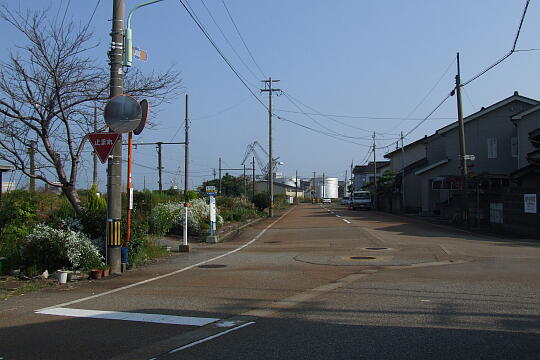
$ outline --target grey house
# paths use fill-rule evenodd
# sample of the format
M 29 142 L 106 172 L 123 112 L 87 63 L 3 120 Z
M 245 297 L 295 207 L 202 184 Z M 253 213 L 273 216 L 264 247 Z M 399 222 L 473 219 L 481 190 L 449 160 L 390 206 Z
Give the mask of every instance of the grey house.
M 464 118 L 465 128 L 466 153 L 475 157 L 475 161 L 468 161 L 468 171 L 471 176 L 481 177 L 494 186 L 509 186 L 509 174 L 519 169 L 518 163 L 524 161 L 519 154 L 520 146 L 526 146 L 518 140 L 520 134 L 522 138 L 526 136 L 520 133 L 528 131 L 523 124 L 521 131 L 516 124 L 520 119 L 512 119 L 517 115 L 538 119 L 539 115 L 535 112 L 526 113 L 539 104 L 537 100 L 521 96 L 516 91 L 513 95 Z M 436 131 L 433 135 L 419 140 L 405 147 L 404 163 L 409 167 L 409 173 L 405 170 L 405 200 L 407 206 L 417 206 L 423 214 L 436 214 L 449 205 L 453 197 L 460 194 L 462 188 L 458 125 L 457 121 Z M 390 168 L 401 169 L 403 165 L 397 150 L 385 156 L 391 160 Z M 532 119 L 527 129 L 534 127 Z
M 363 189 L 367 185 L 373 182 L 375 177 L 380 178 L 385 171 L 389 169 L 390 161 L 377 161 L 376 164 L 374 162 L 370 162 L 366 165 L 361 166 L 359 165 L 355 166 L 353 170 L 353 183 L 355 191 Z

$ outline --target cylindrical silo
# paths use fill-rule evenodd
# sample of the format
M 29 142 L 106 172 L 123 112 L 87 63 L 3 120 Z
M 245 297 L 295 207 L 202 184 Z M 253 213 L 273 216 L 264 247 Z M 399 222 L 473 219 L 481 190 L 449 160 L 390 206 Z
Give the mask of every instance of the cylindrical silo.
M 315 193 L 315 198 L 320 199 L 324 197 L 329 198 L 338 198 L 338 178 L 328 177 L 324 177 L 324 185 L 323 182 L 323 177 L 316 177 L 311 179 L 311 187 Z

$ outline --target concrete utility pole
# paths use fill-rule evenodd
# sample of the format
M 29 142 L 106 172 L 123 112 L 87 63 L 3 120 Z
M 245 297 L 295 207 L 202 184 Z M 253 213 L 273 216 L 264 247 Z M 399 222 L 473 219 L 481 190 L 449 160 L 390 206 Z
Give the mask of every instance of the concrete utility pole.
M 295 204 L 299 203 L 298 202 L 298 170 L 296 170 L 295 175 Z
M 109 158 L 107 172 L 107 218 L 107 262 L 111 267 L 111 273 L 121 273 L 121 233 L 120 229 L 121 219 L 121 179 L 122 143 L 121 139 L 115 145 L 112 151 L 112 157 Z M 125 7 L 124 0 L 113 0 L 112 30 L 111 33 L 111 46 L 108 53 L 110 68 L 110 85 L 109 98 L 112 98 L 123 93 L 124 74 L 122 69 L 123 51 L 123 37 L 124 17 Z
M 254 198 L 255 194 L 256 183 L 255 172 L 255 157 L 252 157 L 252 199 Z
M 29 191 L 31 192 L 35 192 L 36 190 L 36 184 L 35 177 L 33 177 L 35 174 L 35 151 L 36 141 L 32 140 L 30 141 L 30 145 L 28 148 L 29 161 L 30 175 L 31 175 L 29 179 Z
M 404 141 L 403 132 L 401 132 L 401 144 L 402 172 L 402 181 L 401 185 L 402 197 L 402 211 L 403 213 L 406 207 L 405 188 L 405 168 L 404 149 Z
M 247 198 L 247 185 L 246 172 L 246 168 L 244 163 L 243 166 L 243 172 L 244 188 L 244 197 Z
M 269 192 L 269 198 L 270 202 L 269 209 L 269 217 L 273 217 L 273 168 L 274 163 L 272 155 L 272 97 L 272 93 L 281 91 L 280 89 L 276 89 L 272 88 L 272 83 L 281 81 L 279 80 L 272 80 L 270 76 L 268 80 L 262 80 L 265 84 L 265 88 L 260 90 L 263 92 L 268 92 L 269 96 L 269 105 L 268 109 L 269 125 L 269 166 L 268 170 Z
M 344 186 L 343 195 L 344 197 L 347 196 L 348 189 L 347 188 L 347 176 L 348 174 L 346 169 L 344 180 Z
M 373 134 L 373 156 L 374 162 L 373 160 L 374 174 L 374 186 L 375 190 L 374 195 L 374 206 L 376 210 L 377 208 L 377 201 L 378 197 L 377 194 L 378 190 L 377 183 L 377 173 L 376 154 L 376 150 L 375 135 L 375 131 Z
M 314 170 L 313 175 L 313 181 L 312 179 L 313 186 L 312 184 L 310 191 L 311 197 L 311 201 L 313 204 L 314 200 L 314 192 L 316 195 L 317 187 L 315 180 L 316 173 Z
M 351 173 L 351 197 L 352 195 L 352 194 L 355 190 L 354 184 L 353 180 L 354 182 L 353 169 L 353 162 L 355 161 L 351 160 L 351 167 L 350 165 Z
M 466 153 L 465 138 L 465 133 L 463 117 L 462 106 L 461 92 L 460 69 L 459 53 L 457 53 L 457 74 L 455 78 L 456 84 L 456 88 L 457 106 L 459 129 L 460 151 L 461 163 L 462 171 L 463 193 L 463 200 L 462 204 L 463 220 L 468 223 L 469 219 L 468 212 L 468 182 L 467 180 L 468 174 Z
M 219 179 L 219 183 L 218 194 L 220 194 L 221 196 L 222 190 L 222 184 L 221 167 L 221 156 L 219 159 L 219 169 L 218 173 Z
M 163 166 L 162 168 L 162 142 L 157 142 L 156 145 L 157 145 L 158 161 L 158 186 L 159 192 L 162 192 L 163 188 L 162 175 Z
M 93 153 L 93 184 L 97 186 L 98 182 L 98 167 L 97 160 L 98 162 L 97 154 L 94 150 Z M 98 107 L 94 106 L 94 112 L 93 129 L 94 133 L 97 132 L 97 108 Z
M 184 200 L 186 203 L 190 200 L 188 199 L 189 177 L 189 129 L 188 106 L 188 93 L 185 96 L 185 142 L 184 140 L 185 146 L 185 156 L 184 163 L 185 167 L 184 191 Z
M 323 198 L 327 197 L 325 195 L 325 174 L 323 171 L 322 180 L 322 198 Z
M 190 247 L 188 244 L 188 218 L 189 198 L 188 194 L 189 182 L 189 130 L 188 105 L 188 93 L 185 96 L 185 140 L 184 142 L 185 146 L 184 167 L 185 165 L 184 173 L 185 171 L 184 186 L 184 215 L 183 234 L 183 238 L 182 243 L 179 247 L 180 252 L 190 252 Z

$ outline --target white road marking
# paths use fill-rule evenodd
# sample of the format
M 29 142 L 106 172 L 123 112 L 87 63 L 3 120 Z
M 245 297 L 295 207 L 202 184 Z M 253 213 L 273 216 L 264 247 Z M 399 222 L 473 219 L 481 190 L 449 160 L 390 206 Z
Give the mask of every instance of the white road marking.
M 352 223 L 350 221 L 346 219 L 342 219 L 343 221 L 349 224 Z
M 252 321 L 252 322 L 245 323 L 239 326 L 216 334 L 200 340 L 194 342 L 172 350 L 169 353 L 169 354 L 177 352 L 186 349 L 204 342 L 208 341 L 226 334 L 240 329 L 247 326 L 255 324 L 256 323 Z
M 219 320 L 216 318 L 190 317 L 158 314 L 140 313 L 109 311 L 67 308 L 50 308 L 45 310 L 37 311 L 38 314 L 73 317 L 89 318 L 130 321 L 154 323 L 191 326 L 203 326 Z
M 422 299 L 421 302 L 431 302 L 431 300 Z
M 190 270 L 199 266 L 227 256 L 237 252 L 252 244 L 256 241 L 269 229 L 275 224 L 291 212 L 295 208 L 293 207 L 273 222 L 266 227 L 257 235 L 253 239 L 237 248 L 215 257 L 200 262 L 175 271 L 128 285 L 97 294 L 64 303 L 36 310 L 36 312 L 42 311 L 47 309 L 67 306 L 78 303 L 97 298 L 128 289 L 158 280 Z
M 338 218 L 342 216 L 336 214 L 336 218 L 337 216 Z

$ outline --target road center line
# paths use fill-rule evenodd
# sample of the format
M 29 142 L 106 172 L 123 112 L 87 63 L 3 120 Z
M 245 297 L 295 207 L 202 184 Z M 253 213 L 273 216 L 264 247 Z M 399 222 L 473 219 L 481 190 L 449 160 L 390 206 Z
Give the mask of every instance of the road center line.
M 36 312 L 39 312 L 53 308 L 68 306 L 74 304 L 101 297 L 124 290 L 148 283 L 158 280 L 190 270 L 199 266 L 227 256 L 237 252 L 252 244 L 256 241 L 269 229 L 292 211 L 295 208 L 293 207 L 277 219 L 267 226 L 258 234 L 254 238 L 248 242 L 235 249 L 220 255 L 180 269 L 165 274 L 128 285 L 124 286 L 101 293 L 86 297 L 71 301 L 56 305 L 51 306 L 36 310 Z
M 352 223 L 350 221 L 346 219 L 342 219 L 343 221 L 349 224 Z

